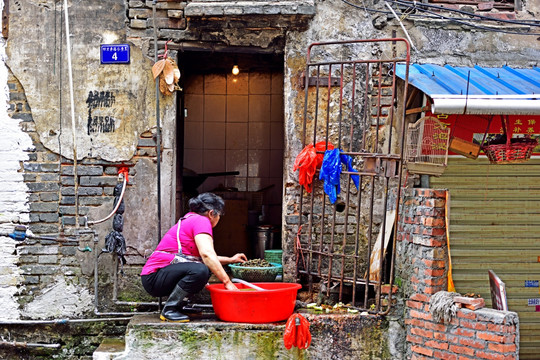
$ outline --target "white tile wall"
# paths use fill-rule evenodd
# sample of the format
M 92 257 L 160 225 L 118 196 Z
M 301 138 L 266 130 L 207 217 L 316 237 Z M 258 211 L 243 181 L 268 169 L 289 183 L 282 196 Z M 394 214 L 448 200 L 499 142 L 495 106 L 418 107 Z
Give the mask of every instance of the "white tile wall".
M 274 184 L 272 188 L 265 192 L 266 201 L 281 203 L 283 163 L 283 73 L 250 73 L 242 70 L 237 77 L 230 74 L 197 75 L 187 79 L 185 105 L 188 110 L 185 126 L 184 148 L 185 153 L 184 166 L 199 173 L 212 172 L 239 171 L 238 176 L 228 176 L 210 177 L 197 189 L 201 191 L 210 191 L 220 185 L 236 188 L 240 191 L 257 191 L 264 187 Z

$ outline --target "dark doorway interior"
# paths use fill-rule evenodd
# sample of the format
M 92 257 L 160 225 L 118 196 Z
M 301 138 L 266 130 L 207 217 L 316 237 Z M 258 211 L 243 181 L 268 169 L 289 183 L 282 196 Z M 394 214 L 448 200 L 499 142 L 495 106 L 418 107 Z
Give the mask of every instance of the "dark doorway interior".
M 187 200 L 198 193 L 210 191 L 221 195 L 226 201 L 226 214 L 214 230 L 216 251 L 221 255 L 232 255 L 237 252 L 244 252 L 253 257 L 257 229 L 263 225 L 271 225 L 274 229 L 280 229 L 283 175 L 284 112 L 283 107 L 283 57 L 279 55 L 245 54 L 198 52 L 183 52 L 179 57 L 184 82 L 178 123 L 181 127 L 177 141 L 178 151 L 177 155 L 183 163 L 178 168 L 183 170 L 177 177 L 177 215 L 185 214 Z M 279 248 L 281 244 L 276 230 L 273 244 L 268 247 Z M 238 65 L 239 73 L 235 76 L 232 71 L 234 65 Z

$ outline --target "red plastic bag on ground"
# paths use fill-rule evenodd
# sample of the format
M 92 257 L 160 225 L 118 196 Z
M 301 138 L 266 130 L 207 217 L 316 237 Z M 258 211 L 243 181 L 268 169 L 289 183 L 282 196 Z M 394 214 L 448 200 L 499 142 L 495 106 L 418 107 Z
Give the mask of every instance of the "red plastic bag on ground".
M 330 142 L 326 146 L 326 142 L 322 141 L 315 144 L 315 146 L 312 144 L 307 145 L 298 155 L 295 160 L 293 171 L 299 170 L 299 182 L 309 194 L 312 190 L 312 183 L 316 170 L 320 168 L 322 164 L 324 156 L 324 151 L 334 149 L 334 147 Z M 318 154 L 317 152 L 322 152 Z

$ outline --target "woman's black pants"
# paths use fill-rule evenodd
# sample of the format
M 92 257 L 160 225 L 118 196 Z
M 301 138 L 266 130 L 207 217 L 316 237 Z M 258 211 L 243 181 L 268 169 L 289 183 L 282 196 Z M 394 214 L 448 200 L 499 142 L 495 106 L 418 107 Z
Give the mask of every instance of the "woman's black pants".
M 145 290 L 151 295 L 155 297 L 160 297 L 169 296 L 173 290 L 177 285 L 189 294 L 197 293 L 202 290 L 207 283 L 210 277 L 210 272 L 208 267 L 202 263 L 194 262 L 184 262 L 172 264 L 160 269 L 153 273 L 141 276 L 142 284 Z

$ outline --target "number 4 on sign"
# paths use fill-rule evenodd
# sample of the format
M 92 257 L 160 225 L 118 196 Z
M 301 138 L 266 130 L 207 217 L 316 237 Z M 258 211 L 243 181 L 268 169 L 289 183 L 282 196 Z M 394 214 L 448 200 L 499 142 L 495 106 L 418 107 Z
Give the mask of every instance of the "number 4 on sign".
M 112 57 L 113 60 L 117 60 L 118 58 L 117 54 L 115 51 L 112 56 Z

